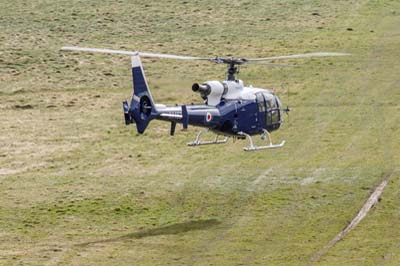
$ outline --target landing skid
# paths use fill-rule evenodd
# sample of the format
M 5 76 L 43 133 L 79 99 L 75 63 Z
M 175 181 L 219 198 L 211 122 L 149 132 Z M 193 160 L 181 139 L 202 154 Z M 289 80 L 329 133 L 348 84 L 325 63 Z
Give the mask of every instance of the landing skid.
M 265 140 L 267 137 L 269 141 L 269 145 L 263 146 L 255 146 L 251 136 L 250 135 L 243 132 L 238 132 L 238 134 L 244 136 L 249 139 L 249 146 L 243 148 L 245 152 L 246 151 L 254 151 L 258 150 L 269 149 L 280 148 L 284 146 L 285 142 L 286 141 L 283 141 L 279 144 L 274 144 L 272 143 L 272 139 L 270 134 L 267 130 L 263 129 L 263 133 L 264 132 L 261 136 L 262 140 Z
M 201 141 L 200 138 L 201 134 L 208 132 L 208 129 L 204 130 L 203 130 L 198 133 L 195 140 L 192 142 L 187 143 L 188 146 L 197 146 L 201 145 L 218 144 L 222 144 L 227 142 L 228 141 L 228 137 L 226 137 L 223 139 L 219 139 L 217 138 L 221 135 L 216 135 L 215 139 L 210 141 Z

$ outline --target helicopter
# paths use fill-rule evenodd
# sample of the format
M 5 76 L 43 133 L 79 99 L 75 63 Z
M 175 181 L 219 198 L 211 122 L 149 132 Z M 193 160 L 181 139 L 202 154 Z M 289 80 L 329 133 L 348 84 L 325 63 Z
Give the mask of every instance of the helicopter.
M 136 124 L 138 134 L 143 134 L 152 119 L 156 119 L 171 122 L 170 135 L 174 135 L 177 123 L 182 124 L 184 130 L 190 125 L 204 128 L 197 135 L 195 141 L 187 143 L 190 147 L 209 144 L 219 144 L 226 143 L 230 137 L 237 139 L 248 139 L 249 145 L 244 147 L 244 151 L 253 151 L 266 149 L 281 148 L 286 144 L 284 140 L 278 144 L 273 144 L 271 132 L 278 130 L 283 122 L 283 114 L 290 112 L 289 107 L 284 108 L 280 100 L 275 93 L 271 90 L 249 86 L 245 86 L 243 81 L 236 78 L 239 66 L 246 64 L 257 64 L 276 67 L 289 66 L 284 64 L 277 64 L 270 61 L 278 60 L 335 56 L 346 56 L 351 54 L 346 53 L 328 52 L 309 53 L 249 59 L 245 58 L 226 58 L 218 57 L 212 58 L 153 53 L 119 50 L 79 47 L 75 46 L 66 46 L 61 48 L 62 51 L 76 51 L 96 53 L 122 54 L 131 56 L 133 83 L 133 94 L 129 105 L 126 100 L 122 102 L 125 125 Z M 204 102 L 203 104 L 189 104 L 170 106 L 163 104 L 156 104 L 151 94 L 140 57 L 149 57 L 167 59 L 205 61 L 220 64 L 227 64 L 227 80 L 219 81 L 207 81 L 200 84 L 195 82 L 192 86 L 192 91 L 199 93 Z M 217 134 L 213 140 L 205 141 L 200 140 L 201 135 L 209 130 Z M 268 139 L 268 145 L 256 146 L 252 138 L 256 135 L 260 135 L 262 140 Z

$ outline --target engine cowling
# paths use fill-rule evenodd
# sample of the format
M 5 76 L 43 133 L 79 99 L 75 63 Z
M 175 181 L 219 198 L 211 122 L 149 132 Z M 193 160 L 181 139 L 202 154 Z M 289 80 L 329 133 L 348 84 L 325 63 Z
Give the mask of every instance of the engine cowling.
M 206 100 L 208 105 L 212 105 L 214 106 L 220 103 L 222 97 L 228 90 L 227 85 L 219 81 L 208 81 L 206 82 L 202 84 L 194 83 L 192 86 L 192 90 L 195 92 L 199 92 L 202 98 Z

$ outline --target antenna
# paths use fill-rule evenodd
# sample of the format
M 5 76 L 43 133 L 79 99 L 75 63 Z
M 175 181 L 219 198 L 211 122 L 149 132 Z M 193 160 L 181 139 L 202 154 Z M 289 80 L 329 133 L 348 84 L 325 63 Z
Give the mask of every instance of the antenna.
M 284 109 L 283 108 L 283 112 L 285 112 L 287 116 L 288 122 L 288 126 L 290 129 L 290 117 L 289 113 L 290 111 L 289 107 L 290 99 L 290 86 L 285 83 L 282 83 L 281 85 L 284 91 L 285 89 L 286 91 L 287 97 L 287 101 L 286 105 L 288 106 Z M 283 71 L 283 80 L 287 80 L 287 76 L 285 71 Z

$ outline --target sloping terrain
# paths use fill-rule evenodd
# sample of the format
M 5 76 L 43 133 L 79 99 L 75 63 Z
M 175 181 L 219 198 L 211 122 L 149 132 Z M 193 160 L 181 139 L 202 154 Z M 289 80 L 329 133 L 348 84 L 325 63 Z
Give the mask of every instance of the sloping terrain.
M 0 196 L 0 265 L 309 265 L 313 257 L 352 220 L 372 191 L 384 178 L 389 180 L 379 202 L 355 229 L 317 261 L 317 265 L 400 265 L 399 151 L 400 95 L 400 3 L 396 1 L 273 1 L 269 0 L 221 2 L 215 1 L 102 1 L 0 1 Z M 134 128 L 123 125 L 121 101 L 131 95 L 130 61 L 124 56 L 61 53 L 58 48 L 65 45 L 74 45 L 171 53 L 198 56 L 224 56 L 251 57 L 322 51 L 350 52 L 352 57 L 292 61 L 300 67 L 280 69 L 252 66 L 242 67 L 240 77 L 247 84 L 273 88 L 292 111 L 284 126 L 272 136 L 276 141 L 285 139 L 287 144 L 283 149 L 244 153 L 241 148 L 248 143 L 241 141 L 220 146 L 188 147 L 184 144 L 193 139 L 198 129 L 177 130 L 175 137 L 169 137 L 169 124 L 153 121 L 144 135 L 138 136 Z M 165 103 L 199 102 L 200 98 L 190 91 L 191 83 L 224 78 L 225 67 L 203 63 L 145 59 L 144 66 L 156 102 Z

